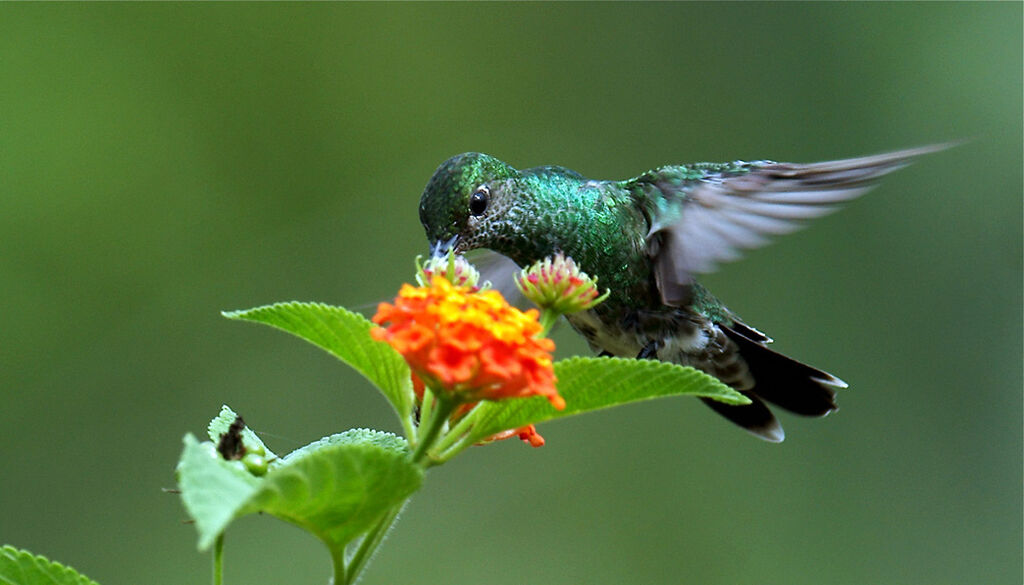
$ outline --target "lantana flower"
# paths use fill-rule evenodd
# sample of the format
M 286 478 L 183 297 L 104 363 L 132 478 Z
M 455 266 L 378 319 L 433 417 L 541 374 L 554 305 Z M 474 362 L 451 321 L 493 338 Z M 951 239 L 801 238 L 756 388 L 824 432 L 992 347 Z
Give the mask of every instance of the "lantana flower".
M 604 300 L 610 293 L 610 289 L 601 295 L 597 285 L 597 278 L 589 276 L 579 268 L 573 259 L 560 252 L 554 256 L 546 258 L 524 269 L 515 277 L 516 285 L 525 296 L 542 309 L 559 314 L 568 314 L 592 308 Z
M 372 321 L 384 327 L 372 329 L 371 334 L 377 340 L 386 341 L 404 357 L 415 376 L 440 397 L 462 403 L 543 395 L 555 408 L 563 409 L 566 403 L 557 393 L 551 353 L 555 347 L 553 341 L 539 336 L 542 330 L 536 309 L 523 312 L 509 305 L 497 291 L 474 291 L 470 286 L 457 286 L 444 277 L 434 274 L 427 286 L 403 285 L 393 304 L 381 303 Z
M 417 272 L 416 279 L 420 286 L 429 286 L 433 276 L 442 276 L 457 287 L 469 287 L 475 291 L 481 289 L 479 272 L 464 256 L 451 253 L 443 255 L 433 256 L 421 264 L 417 258 Z
M 545 440 L 536 430 L 535 424 L 530 424 L 519 428 L 502 432 L 495 435 L 486 440 L 486 442 L 508 439 L 513 437 L 517 437 L 521 440 L 529 444 L 533 447 L 540 447 L 545 444 Z

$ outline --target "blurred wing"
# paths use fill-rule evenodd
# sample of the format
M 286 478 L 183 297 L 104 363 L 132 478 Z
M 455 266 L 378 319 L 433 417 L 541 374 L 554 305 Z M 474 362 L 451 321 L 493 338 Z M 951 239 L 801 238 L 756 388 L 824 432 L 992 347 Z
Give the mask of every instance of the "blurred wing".
M 532 303 L 524 297 L 515 284 L 514 277 L 521 269 L 515 262 L 503 255 L 488 249 L 478 249 L 467 252 L 466 257 L 481 273 L 480 283 L 490 282 L 492 288 L 498 290 L 510 304 L 522 310 L 533 307 Z
M 769 237 L 798 230 L 809 220 L 826 215 L 837 209 L 839 204 L 857 197 L 869 190 L 879 178 L 910 163 L 913 158 L 950 147 L 946 143 L 867 157 L 808 164 L 778 163 L 757 163 L 748 173 L 703 180 L 696 185 L 689 184 L 689 193 L 682 194 L 682 205 L 676 218 L 664 225 L 655 222 L 649 235 L 656 275 L 663 300 L 668 306 L 684 303 L 693 274 L 714 271 L 718 263 L 736 260 L 741 256 L 741 250 L 759 247 L 769 242 Z

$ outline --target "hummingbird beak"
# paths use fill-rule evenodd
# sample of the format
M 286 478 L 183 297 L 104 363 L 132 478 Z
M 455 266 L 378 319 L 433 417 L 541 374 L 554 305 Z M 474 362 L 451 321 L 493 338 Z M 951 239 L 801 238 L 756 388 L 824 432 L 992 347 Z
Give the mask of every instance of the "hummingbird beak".
M 458 235 L 456 235 L 447 240 L 436 240 L 431 246 L 431 257 L 441 257 L 447 255 L 450 251 L 454 250 L 458 241 Z

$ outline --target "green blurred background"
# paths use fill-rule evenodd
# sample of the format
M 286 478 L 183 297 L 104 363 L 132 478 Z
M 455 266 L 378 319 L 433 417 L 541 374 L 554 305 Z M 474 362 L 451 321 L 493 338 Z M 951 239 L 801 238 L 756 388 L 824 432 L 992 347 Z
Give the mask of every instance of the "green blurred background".
M 0 539 L 71 564 L 105 585 L 208 583 L 209 557 L 195 552 L 195 533 L 170 487 L 184 432 L 200 433 L 223 402 L 240 411 L 278 453 L 353 425 L 398 430 L 386 403 L 360 378 L 317 350 L 279 332 L 224 320 L 217 312 L 282 300 L 318 300 L 367 310 L 395 293 L 427 246 L 417 218 L 417 198 L 437 164 L 452 154 L 479 149 L 521 167 L 559 163 L 596 178 L 624 178 L 666 163 L 761 158 L 810 162 L 963 138 L 970 141 L 898 172 L 865 198 L 704 281 L 739 314 L 777 339 L 776 348 L 836 373 L 852 385 L 840 395 L 841 412 L 823 421 L 784 417 L 789 439 L 781 445 L 762 444 L 691 400 L 656 401 L 546 425 L 547 446 L 536 451 L 514 441 L 474 450 L 431 475 L 367 573 L 364 583 L 542 584 L 1018 584 L 1022 576 L 1022 236 L 1022 4 L 690 4 L 626 4 L 0 5 L 0 449 Z M 229 584 L 326 583 L 329 557 L 313 538 L 275 519 L 250 517 L 227 534 Z M 586 351 L 565 329 L 555 334 L 563 354 Z

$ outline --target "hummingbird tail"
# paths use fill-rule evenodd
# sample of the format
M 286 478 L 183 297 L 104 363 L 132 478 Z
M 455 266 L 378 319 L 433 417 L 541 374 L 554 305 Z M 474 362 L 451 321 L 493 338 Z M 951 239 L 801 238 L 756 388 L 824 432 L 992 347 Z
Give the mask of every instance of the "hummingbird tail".
M 743 391 L 740 393 L 751 400 L 751 404 L 739 406 L 729 405 L 707 398 L 700 398 L 704 403 L 717 413 L 756 436 L 769 442 L 778 443 L 784 440 L 785 434 L 781 425 L 763 401 L 756 396 L 748 392 Z
M 748 336 L 745 325 L 738 323 L 738 327 L 719 326 L 738 347 L 741 356 L 746 363 L 755 382 L 753 387 L 741 392 L 753 401 L 750 405 L 732 406 L 709 400 L 704 401 L 716 412 L 760 438 L 773 442 L 781 442 L 784 437 L 783 429 L 764 402 L 768 402 L 794 413 L 806 416 L 824 416 L 837 409 L 835 402 L 835 389 L 847 387 L 843 381 L 825 372 L 802 363 L 769 349 L 761 339 L 752 339 Z

